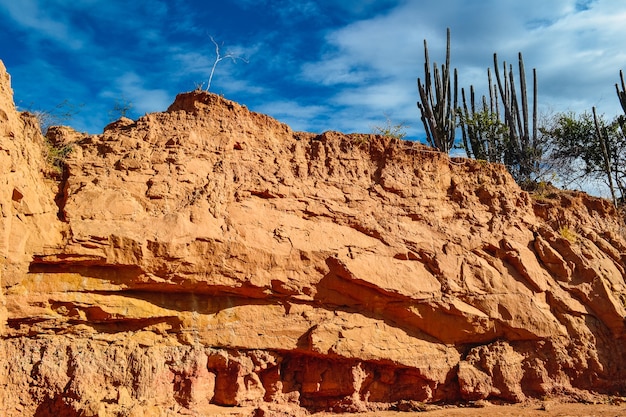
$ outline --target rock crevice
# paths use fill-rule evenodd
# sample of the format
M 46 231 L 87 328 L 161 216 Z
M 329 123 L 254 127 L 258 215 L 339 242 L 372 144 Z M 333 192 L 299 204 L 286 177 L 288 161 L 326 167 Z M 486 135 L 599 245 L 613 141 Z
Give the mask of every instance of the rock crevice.
M 402 401 L 449 402 L 491 399 L 514 401 L 551 395 L 624 392 L 625 246 L 622 220 L 609 202 L 574 192 L 559 192 L 539 201 L 520 189 L 502 166 L 449 157 L 422 145 L 374 135 L 316 134 L 292 131 L 288 126 L 221 97 L 199 91 L 179 95 L 166 112 L 113 122 L 100 135 L 86 136 L 66 128 L 53 130 L 55 143 L 73 143 L 61 178 L 48 175 L 44 140 L 29 117 L 16 112 L 6 71 L 0 66 L 0 314 L 1 338 L 0 406 L 7 415 L 163 415 L 154 411 L 210 413 L 213 406 L 290 407 L 291 414 L 317 410 L 357 411 L 399 408 Z

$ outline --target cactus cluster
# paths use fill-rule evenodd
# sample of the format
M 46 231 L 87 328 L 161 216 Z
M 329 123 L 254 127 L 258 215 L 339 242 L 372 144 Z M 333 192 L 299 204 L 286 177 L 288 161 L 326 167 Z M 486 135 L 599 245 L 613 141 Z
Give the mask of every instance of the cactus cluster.
M 493 71 L 487 70 L 489 91 L 487 97 L 483 94 L 481 103 L 477 103 L 474 87 L 470 85 L 468 101 L 465 89 L 461 89 L 462 108 L 457 105 L 458 78 L 456 68 L 452 79 L 450 65 L 450 30 L 448 27 L 445 64 L 439 67 L 434 63 L 431 70 L 427 43 L 424 39 L 425 62 L 424 67 L 425 78 L 417 80 L 420 100 L 418 104 L 428 144 L 447 154 L 455 145 L 455 130 L 459 126 L 462 136 L 462 144 L 469 157 L 504 164 L 520 185 L 531 184 L 546 166 L 541 162 L 545 152 L 555 153 L 547 148 L 550 144 L 539 142 L 537 118 L 537 69 L 532 69 L 532 102 L 529 98 L 522 52 L 518 53 L 518 75 L 514 70 L 514 66 L 504 62 L 500 67 L 497 53 L 493 53 Z M 614 201 L 616 201 L 612 177 L 621 191 L 622 177 L 618 180 L 618 175 L 624 175 L 617 161 L 616 150 L 611 138 L 615 135 L 600 127 L 594 107 L 593 111 L 596 127 L 594 135 L 602 150 L 601 170 L 606 177 Z M 624 113 L 617 121 L 623 139 L 626 132 L 626 83 L 620 70 L 620 84 L 614 84 Z M 542 135 L 551 134 L 550 130 L 542 129 Z
M 474 88 L 470 86 L 470 105 L 462 88 L 462 107 L 458 107 L 458 77 L 456 68 L 452 79 L 450 65 L 450 30 L 448 27 L 445 64 L 439 68 L 435 62 L 431 73 L 427 41 L 424 40 L 425 63 L 424 68 L 425 79 L 417 79 L 420 100 L 417 104 L 420 110 L 428 144 L 448 154 L 455 144 L 455 129 L 460 126 L 462 135 L 463 145 L 469 156 L 493 162 L 503 162 L 517 179 L 523 181 L 530 180 L 540 155 L 537 139 L 537 89 L 536 72 L 533 68 L 533 88 L 532 121 L 530 120 L 529 106 L 524 65 L 521 52 L 519 56 L 519 93 L 513 68 L 504 63 L 502 75 L 499 69 L 497 54 L 494 54 L 494 66 L 496 83 L 492 82 L 491 70 L 488 70 L 489 86 L 489 103 L 484 95 L 481 108 L 476 107 Z
M 450 74 L 450 30 L 448 27 L 447 34 L 446 59 L 440 70 L 435 62 L 433 64 L 433 70 L 431 74 L 427 40 L 424 41 L 425 62 L 424 66 L 425 74 L 424 85 L 419 77 L 417 81 L 420 99 L 417 105 L 421 113 L 421 119 L 424 125 L 427 140 L 430 145 L 447 154 L 453 148 L 455 140 L 456 112 L 458 95 L 457 84 L 457 74 L 455 69 L 454 74 L 453 90 Z
M 537 87 L 536 70 L 533 68 L 533 86 L 532 121 L 529 105 L 524 64 L 522 54 L 518 54 L 519 64 L 519 92 L 512 65 L 503 64 L 503 73 L 500 72 L 497 53 L 494 53 L 495 84 L 492 78 L 491 69 L 487 70 L 489 93 L 489 99 L 482 95 L 482 106 L 477 108 L 473 86 L 470 86 L 470 97 L 468 105 L 465 89 L 461 89 L 463 107 L 459 109 L 459 120 L 463 141 L 463 146 L 469 156 L 491 162 L 504 163 L 518 182 L 528 182 L 535 171 L 542 152 L 537 139 Z
M 512 65 L 507 68 L 507 64 L 503 62 L 503 77 L 500 76 L 497 53 L 494 53 L 494 69 L 499 93 L 503 104 L 504 116 L 504 122 L 509 131 L 508 144 L 508 158 L 503 162 L 510 167 L 515 167 L 517 171 L 512 174 L 521 180 L 529 180 L 531 175 L 535 170 L 535 165 L 540 156 L 540 151 L 537 139 L 537 85 L 536 70 L 533 68 L 533 93 L 532 116 L 532 127 L 529 122 L 529 107 L 525 72 L 523 58 L 520 51 L 518 58 L 520 90 L 519 88 L 521 103 L 518 99 L 514 74 Z
M 459 109 L 459 124 L 461 129 L 463 146 L 468 155 L 477 159 L 492 162 L 501 162 L 504 150 L 504 145 L 507 141 L 508 130 L 504 124 L 500 119 L 498 99 L 496 87 L 492 82 L 491 72 L 488 68 L 489 103 L 488 105 L 486 96 L 482 95 L 482 106 L 477 109 L 473 84 L 470 87 L 470 105 L 468 105 L 464 87 L 461 89 L 462 103 L 463 107 Z

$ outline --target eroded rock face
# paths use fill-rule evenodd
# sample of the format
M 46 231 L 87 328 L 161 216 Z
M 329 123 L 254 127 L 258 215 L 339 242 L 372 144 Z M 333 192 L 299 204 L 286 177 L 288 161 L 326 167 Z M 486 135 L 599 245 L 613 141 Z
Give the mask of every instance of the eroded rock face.
M 46 180 L 41 138 L 30 119 L 15 112 L 7 76 L 3 69 L 0 142 L 2 292 L 3 300 L 1 399 L 6 415 L 178 415 L 185 410 L 201 413 L 216 405 L 237 406 L 259 415 L 293 415 L 315 410 L 357 411 L 389 408 L 402 401 L 436 402 L 495 398 L 519 402 L 527 397 L 584 392 L 624 393 L 624 256 L 626 249 L 620 218 L 608 202 L 577 193 L 562 193 L 535 201 L 519 189 L 503 167 L 448 157 L 421 145 L 375 136 L 293 132 L 288 126 L 212 94 L 194 92 L 179 95 L 166 112 L 111 123 L 100 136 L 84 136 L 63 128 L 50 132 L 55 143 L 74 143 L 60 183 Z

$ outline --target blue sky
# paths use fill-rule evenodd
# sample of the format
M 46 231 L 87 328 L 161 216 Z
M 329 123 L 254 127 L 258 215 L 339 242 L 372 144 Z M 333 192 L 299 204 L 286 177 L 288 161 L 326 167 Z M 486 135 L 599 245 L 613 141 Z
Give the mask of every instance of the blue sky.
M 480 95 L 486 88 L 486 68 L 491 66 L 494 51 L 503 60 L 515 63 L 518 50 L 523 53 L 528 75 L 534 66 L 538 73 L 540 107 L 543 112 L 590 110 L 592 105 L 611 118 L 621 112 L 613 84 L 619 81 L 619 69 L 626 69 L 626 0 L 317 0 L 223 0 L 214 2 L 171 0 L 132 1 L 102 0 L 0 0 L 0 57 L 11 74 L 16 103 L 23 109 L 51 110 L 65 99 L 79 111 L 68 123 L 79 130 L 98 134 L 109 121 L 116 102 L 130 101 L 134 106 L 129 115 L 136 118 L 148 112 L 164 111 L 179 92 L 189 91 L 207 80 L 215 57 L 215 47 L 210 40 L 211 35 L 221 46 L 222 53 L 231 53 L 246 60 L 219 62 L 210 90 L 289 124 L 294 130 L 321 131 L 370 132 L 374 125 L 383 125 L 386 118 L 409 124 L 409 138 L 420 138 L 423 130 L 416 105 L 418 98 L 415 78 L 423 76 L 423 38 L 428 40 L 432 60 L 442 62 L 445 50 L 446 26 L 452 30 L 452 66 L 458 68 L 461 86 L 475 85 Z

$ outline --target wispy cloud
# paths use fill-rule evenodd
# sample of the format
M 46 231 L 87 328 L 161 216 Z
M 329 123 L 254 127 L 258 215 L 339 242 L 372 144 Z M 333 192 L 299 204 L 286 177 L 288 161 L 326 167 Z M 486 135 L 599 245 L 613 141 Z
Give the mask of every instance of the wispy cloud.
M 127 100 L 132 104 L 134 112 L 140 115 L 144 113 L 162 111 L 167 108 L 174 98 L 164 89 L 151 88 L 146 87 L 144 79 L 134 72 L 128 72 L 115 79 L 113 84 L 112 89 L 102 91 L 100 95 L 105 98 L 117 100 Z
M 577 0 L 575 6 L 576 10 L 579 11 L 583 11 L 588 10 L 592 7 L 590 6 L 596 1 L 594 0 Z
M 207 80 L 215 58 L 211 35 L 222 45 L 222 52 L 245 57 L 250 63 L 221 61 L 216 70 L 211 89 L 292 124 L 295 129 L 366 131 L 389 115 L 393 120 L 409 122 L 416 137 L 421 127 L 417 103 L 416 77 L 423 77 L 423 40 L 427 38 L 432 61 L 440 63 L 444 60 L 446 27 L 452 29 L 452 66 L 458 69 L 461 86 L 475 85 L 479 96 L 486 90 L 486 68 L 492 66 L 493 53 L 497 51 L 500 61 L 516 63 L 518 50 L 523 52 L 528 74 L 537 67 L 540 104 L 551 109 L 583 111 L 595 104 L 603 114 L 617 114 L 620 110 L 613 86 L 626 62 L 626 4 L 609 0 L 528 0 L 524 2 L 449 0 L 422 2 L 403 0 L 302 0 L 233 0 L 209 6 L 198 0 L 162 0 L 120 3 L 107 0 L 0 0 L 0 23 L 20 39 L 0 40 L 0 46 L 19 44 L 20 54 L 9 52 L 22 74 L 14 74 L 16 90 L 24 98 L 39 95 L 43 107 L 53 105 L 70 96 L 75 102 L 87 102 L 91 113 L 112 107 L 117 94 L 133 102 L 137 113 L 165 109 L 177 92 L 189 90 Z M 88 113 L 79 122 L 84 127 L 98 118 Z M 38 80 L 36 88 L 25 77 Z
M 43 3 L 36 0 L 23 0 L 19 1 L 9 0 L 0 0 L 0 9 L 4 9 L 9 16 L 24 29 L 30 38 L 38 42 L 44 39 L 49 39 L 62 44 L 66 47 L 74 50 L 81 49 L 88 41 L 86 33 L 75 31 L 67 21 L 65 16 L 58 10 L 55 11 L 56 2 L 50 2 L 46 8 Z
M 610 112 L 616 112 L 618 105 L 610 79 L 626 63 L 626 32 L 624 28 L 626 6 L 605 0 L 591 1 L 557 0 L 549 3 L 537 0 L 512 5 L 508 2 L 488 0 L 477 3 L 457 0 L 444 0 L 436 3 L 405 2 L 390 12 L 331 31 L 326 36 L 328 52 L 319 60 L 308 62 L 301 67 L 302 79 L 338 87 L 334 100 L 342 105 L 362 107 L 364 113 L 380 111 L 384 107 L 401 114 L 407 114 L 401 109 L 407 107 L 413 110 L 417 96 L 414 79 L 423 75 L 422 39 L 428 39 L 432 61 L 442 62 L 445 49 L 445 27 L 452 27 L 452 65 L 459 70 L 461 85 L 475 84 L 486 89 L 486 68 L 492 66 L 493 52 L 499 52 L 500 61 L 517 62 L 517 51 L 523 52 L 529 77 L 533 66 L 538 70 L 540 102 L 547 106 L 563 106 L 583 110 L 600 103 Z M 352 87 L 360 84 L 366 84 L 360 88 Z
M 270 115 L 282 122 L 294 127 L 298 130 L 302 130 L 315 132 L 319 131 L 319 118 L 324 115 L 328 115 L 331 111 L 330 106 L 312 104 L 308 105 L 304 105 L 295 101 L 285 100 L 276 100 L 254 107 L 252 110 Z

